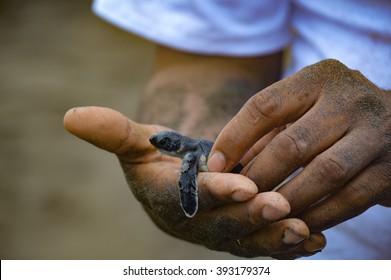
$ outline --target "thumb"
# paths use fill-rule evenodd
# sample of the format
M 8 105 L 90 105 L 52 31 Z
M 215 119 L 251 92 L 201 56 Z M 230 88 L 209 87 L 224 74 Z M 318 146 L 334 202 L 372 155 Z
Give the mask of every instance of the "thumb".
M 139 124 L 128 119 L 127 117 L 116 111 L 108 108 L 107 107 L 82 107 L 70 109 L 64 116 L 64 127 L 72 134 L 100 148 L 118 155 L 128 154 L 134 152 L 146 152 L 153 149 L 148 140 L 150 136 L 158 131 L 158 127 Z

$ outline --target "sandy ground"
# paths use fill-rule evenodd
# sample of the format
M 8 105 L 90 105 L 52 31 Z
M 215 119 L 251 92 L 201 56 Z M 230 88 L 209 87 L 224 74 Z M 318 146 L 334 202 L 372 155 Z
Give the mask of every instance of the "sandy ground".
M 91 13 L 91 0 L 74 0 L 70 1 L 48 0 L 22 1 L 0 0 L 0 151 L 0 255 L 1 259 L 217 259 L 234 258 L 228 254 L 215 252 L 173 238 L 160 231 L 148 218 L 129 190 L 116 158 L 111 155 L 73 137 L 63 129 L 62 121 L 64 113 L 72 106 L 96 105 L 114 108 L 131 117 L 135 116 L 139 95 L 142 91 L 151 66 L 154 48 L 152 44 L 118 29 L 101 20 Z

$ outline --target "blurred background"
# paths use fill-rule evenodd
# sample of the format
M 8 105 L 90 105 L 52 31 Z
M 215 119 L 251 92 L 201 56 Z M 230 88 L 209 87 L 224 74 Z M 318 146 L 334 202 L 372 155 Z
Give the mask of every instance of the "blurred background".
M 153 44 L 123 31 L 101 20 L 90 12 L 92 0 L 36 0 L 32 1 L 10 0 L 0 0 L 0 177 L 0 259 L 225 259 L 234 257 L 226 253 L 219 253 L 170 237 L 158 229 L 149 219 L 130 192 L 116 158 L 112 155 L 75 138 L 63 129 L 63 115 L 69 109 L 76 106 L 95 105 L 114 108 L 131 118 L 135 116 L 139 95 L 143 90 L 152 63 L 154 48 Z

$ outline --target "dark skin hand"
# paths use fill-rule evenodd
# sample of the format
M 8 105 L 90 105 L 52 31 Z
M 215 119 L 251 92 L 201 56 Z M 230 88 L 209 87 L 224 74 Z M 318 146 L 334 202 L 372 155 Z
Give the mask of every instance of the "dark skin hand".
M 319 232 L 359 215 L 372 206 L 379 204 L 391 206 L 391 93 L 378 88 L 358 72 L 351 70 L 336 60 L 326 60 L 305 68 L 293 76 L 278 82 L 260 92 L 250 99 L 222 131 L 218 137 L 212 150 L 208 163 L 209 170 L 223 172 L 230 169 L 240 161 L 248 166 L 241 172 L 256 183 L 260 192 L 270 191 L 280 182 L 300 167 L 304 167 L 300 174 L 277 191 L 289 200 L 291 207 L 291 216 L 299 217 L 308 225 L 311 232 Z
M 211 249 L 226 251 L 239 256 L 251 257 L 260 256 L 271 256 L 281 258 L 292 258 L 314 254 L 326 245 L 323 234 L 311 234 L 303 221 L 297 218 L 285 218 L 290 212 L 290 205 L 280 192 L 259 192 L 254 182 L 242 175 L 236 174 L 203 172 L 198 175 L 199 196 L 200 204 L 196 216 L 190 219 L 185 216 L 180 208 L 177 184 L 182 160 L 161 154 L 148 140 L 154 134 L 161 130 L 174 129 L 187 136 L 213 140 L 221 129 L 251 95 L 275 81 L 278 77 L 281 58 L 281 53 L 265 57 L 243 58 L 204 57 L 178 52 L 160 47 L 157 53 L 155 69 L 142 100 L 139 121 L 146 123 L 158 123 L 162 125 L 139 124 L 111 109 L 96 107 L 75 108 L 67 112 L 64 119 L 65 128 L 80 138 L 117 155 L 123 168 L 128 183 L 133 193 L 156 224 L 163 230 L 176 237 L 206 246 Z

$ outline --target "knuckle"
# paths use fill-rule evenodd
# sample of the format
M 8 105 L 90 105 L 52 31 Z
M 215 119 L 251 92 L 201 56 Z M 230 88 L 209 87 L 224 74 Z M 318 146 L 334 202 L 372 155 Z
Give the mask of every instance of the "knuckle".
M 277 157 L 284 161 L 291 160 L 296 162 L 298 161 L 302 162 L 306 159 L 308 152 L 310 148 L 310 142 L 308 137 L 303 133 L 290 133 L 285 131 L 276 136 L 274 143 L 272 141 L 271 147 Z
M 354 209 L 358 207 L 362 207 L 367 204 L 371 202 L 369 201 L 376 197 L 376 193 L 369 182 L 359 180 L 355 180 L 355 181 L 348 185 L 345 189 L 346 191 L 342 193 L 341 197 L 342 197 L 345 204 L 348 209 Z
M 255 95 L 249 99 L 248 104 L 245 108 L 246 108 L 246 114 L 248 122 L 253 125 L 257 123 L 262 119 L 270 119 L 273 115 L 274 112 L 278 111 L 281 105 L 281 101 L 277 94 L 275 94 L 273 90 L 268 89 L 263 91 L 263 92 Z
M 383 143 L 385 148 L 385 152 L 387 152 L 391 150 L 391 114 L 388 114 L 388 115 L 384 117 L 382 122 L 377 130 L 379 134 L 379 139 L 382 139 L 382 143 Z M 390 155 L 390 153 L 387 154 Z
M 385 105 L 379 96 L 373 93 L 374 91 L 370 89 L 363 87 L 360 91 L 354 95 L 349 105 L 351 111 L 355 111 L 359 112 L 359 114 L 363 115 L 363 118 L 359 118 L 361 121 L 368 122 L 375 124 L 380 122 L 381 123 L 385 122 L 383 119 L 387 109 Z
M 339 182 L 346 181 L 349 177 L 350 169 L 348 163 L 341 158 L 335 155 L 329 155 L 325 156 L 320 156 L 316 158 L 316 165 L 319 177 L 324 180 L 331 182 Z
M 323 60 L 318 63 L 319 67 L 321 67 L 324 69 L 330 69 L 330 71 L 337 69 L 349 70 L 347 66 L 346 66 L 342 63 L 339 61 L 335 59 L 326 59 L 324 60 Z
M 326 80 L 331 81 L 335 80 L 337 74 L 342 72 L 346 72 L 350 70 L 343 64 L 339 61 L 334 59 L 326 59 L 317 63 L 304 67 L 300 72 L 304 78 L 314 81 L 324 81 Z

